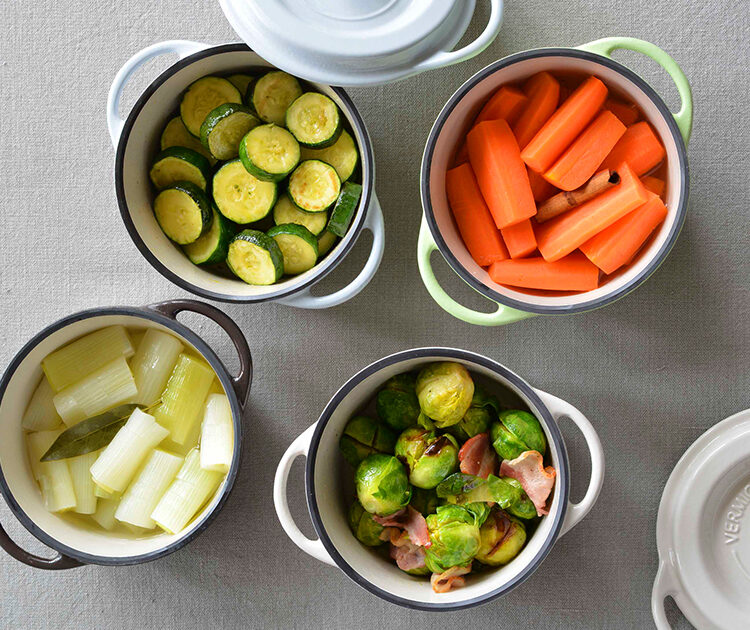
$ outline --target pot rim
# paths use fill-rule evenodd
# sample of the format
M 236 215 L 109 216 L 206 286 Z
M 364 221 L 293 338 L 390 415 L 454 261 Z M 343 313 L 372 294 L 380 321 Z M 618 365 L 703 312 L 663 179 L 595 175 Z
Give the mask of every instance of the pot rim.
M 355 245 L 364 226 L 369 211 L 374 188 L 374 160 L 371 140 L 359 111 L 343 88 L 328 85 L 346 106 L 348 116 L 356 135 L 362 138 L 362 148 L 360 159 L 369 174 L 368 186 L 363 186 L 363 193 L 359 203 L 360 210 L 354 224 L 349 228 L 352 237 L 335 256 L 335 260 L 326 269 L 322 268 L 305 282 L 295 287 L 273 292 L 267 295 L 234 295 L 219 293 L 199 287 L 181 277 L 164 265 L 144 242 L 135 226 L 125 199 L 125 189 L 123 179 L 124 154 L 133 127 L 143 108 L 161 85 L 177 72 L 195 62 L 214 55 L 229 52 L 244 52 L 257 53 L 244 43 L 229 43 L 211 46 L 181 59 L 162 72 L 141 94 L 126 119 L 117 145 L 115 161 L 115 190 L 121 217 L 132 240 L 145 259 L 164 277 L 181 288 L 201 297 L 225 303 L 259 303 L 282 299 L 305 290 L 321 280 L 337 267 Z
M 509 55 L 490 64 L 465 81 L 453 94 L 441 110 L 430 132 L 423 154 L 420 182 L 422 205 L 430 232 L 440 252 L 455 273 L 472 288 L 492 301 L 526 312 L 540 314 L 570 314 L 588 311 L 611 303 L 628 294 L 642 284 L 663 262 L 675 244 L 685 220 L 689 193 L 689 175 L 686 146 L 673 115 L 659 94 L 641 77 L 621 63 L 602 55 L 574 48 L 555 47 L 532 49 Z M 572 305 L 537 305 L 506 296 L 496 291 L 477 279 L 463 267 L 447 245 L 436 222 L 429 192 L 429 181 L 435 145 L 447 119 L 459 102 L 480 82 L 491 75 L 515 63 L 539 57 L 573 57 L 600 64 L 621 74 L 641 89 L 655 105 L 666 122 L 677 148 L 680 177 L 680 194 L 676 207 L 676 219 L 664 244 L 639 274 L 622 286 L 598 298 Z
M 561 432 L 550 412 L 532 387 L 522 378 L 501 364 L 480 354 L 455 348 L 439 347 L 421 347 L 393 353 L 370 364 L 349 378 L 326 405 L 318 421 L 310 443 L 305 470 L 305 486 L 308 508 L 314 528 L 325 549 L 337 565 L 349 578 L 368 591 L 391 603 L 415 610 L 434 611 L 460 610 L 486 603 L 504 594 L 527 579 L 542 563 L 559 537 L 568 505 L 570 489 L 570 472 L 567 452 Z M 366 579 L 340 555 L 327 533 L 322 522 L 312 480 L 319 446 L 322 434 L 333 412 L 345 397 L 364 379 L 388 367 L 415 358 L 450 359 L 475 363 L 490 370 L 519 389 L 538 410 L 551 438 L 550 442 L 558 453 L 559 463 L 557 482 L 562 485 L 558 500 L 560 506 L 555 515 L 553 524 L 537 554 L 518 575 L 498 588 L 471 599 L 456 602 L 438 603 L 419 602 L 397 596 L 378 587 Z
M 189 534 L 155 551 L 132 556 L 116 557 L 101 556 L 80 551 L 63 544 L 36 525 L 17 502 L 6 480 L 0 459 L 0 491 L 12 513 L 33 536 L 52 549 L 83 563 L 110 566 L 130 565 L 156 560 L 182 548 L 204 531 L 223 507 L 234 485 L 239 469 L 242 450 L 242 408 L 233 386 L 231 376 L 221 360 L 205 341 L 189 328 L 180 322 L 147 307 L 98 307 L 80 311 L 60 319 L 41 330 L 18 351 L 0 379 L 0 403 L 12 377 L 31 351 L 50 335 L 76 322 L 101 316 L 124 315 L 152 321 L 165 326 L 191 343 L 209 363 L 219 379 L 230 402 L 235 435 L 232 463 L 218 501 Z

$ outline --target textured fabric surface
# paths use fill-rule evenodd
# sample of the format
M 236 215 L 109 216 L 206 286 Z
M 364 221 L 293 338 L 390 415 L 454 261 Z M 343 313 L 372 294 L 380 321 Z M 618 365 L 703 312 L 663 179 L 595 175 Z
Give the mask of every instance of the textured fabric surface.
M 243 628 L 363 628 L 416 627 L 438 621 L 434 615 L 403 610 L 366 593 L 341 573 L 306 556 L 282 532 L 272 507 L 271 486 L 276 463 L 291 441 L 316 418 L 336 388 L 358 369 L 390 352 L 421 345 L 451 345 L 482 352 L 508 365 L 536 386 L 560 396 L 582 409 L 597 427 L 607 455 L 607 474 L 600 500 L 588 518 L 560 541 L 538 571 L 524 584 L 496 602 L 439 619 L 441 625 L 571 629 L 652 627 L 649 598 L 656 567 L 655 520 L 662 488 L 679 456 L 707 427 L 750 405 L 750 292 L 747 92 L 750 14 L 736 2 L 697 3 L 693 0 L 605 3 L 590 0 L 509 1 L 501 36 L 487 51 L 469 62 L 387 86 L 349 90 L 368 124 L 377 157 L 377 189 L 386 217 L 387 248 L 380 272 L 365 292 L 341 308 L 309 313 L 274 304 L 223 307 L 244 329 L 254 354 L 256 377 L 248 412 L 244 460 L 233 495 L 209 530 L 183 550 L 151 564 L 122 568 L 89 567 L 47 574 L 0 555 L 0 628 L 18 629 Z M 692 182 L 689 215 L 677 246 L 658 272 L 631 296 L 597 312 L 556 319 L 536 318 L 502 328 L 485 329 L 464 324 L 441 311 L 423 289 L 414 260 L 420 218 L 419 169 L 423 144 L 437 112 L 462 81 L 489 62 L 512 52 L 541 46 L 574 45 L 609 35 L 633 35 L 661 44 L 683 67 L 694 88 L 696 119 L 689 152 Z M 113 154 L 105 124 L 105 102 L 111 79 L 129 56 L 150 43 L 175 38 L 223 42 L 237 40 L 215 1 L 38 2 L 0 2 L 0 155 L 2 190 L 0 230 L 2 367 L 38 329 L 71 312 L 96 305 L 141 304 L 186 295 L 155 272 L 134 248 L 120 219 L 113 190 Z M 631 52 L 617 57 L 644 75 L 676 110 L 676 89 L 656 64 Z M 583 495 L 589 463 L 580 437 L 568 422 L 563 426 L 572 458 L 574 497 Z M 371 239 L 367 235 L 322 288 L 333 289 L 351 279 L 362 265 Z M 195 316 L 183 319 L 213 344 L 232 367 L 237 365 L 226 337 L 214 326 Z M 473 307 L 488 307 L 435 257 L 438 276 L 454 297 Z M 301 463 L 294 465 L 289 499 L 306 532 L 312 533 L 304 504 Z M 171 59 L 152 61 L 127 88 L 125 108 Z M 0 503 L 0 520 L 15 538 L 34 551 L 45 551 Z M 488 14 L 483 5 L 470 33 L 477 34 Z M 669 613 L 678 628 L 690 627 L 672 608 Z

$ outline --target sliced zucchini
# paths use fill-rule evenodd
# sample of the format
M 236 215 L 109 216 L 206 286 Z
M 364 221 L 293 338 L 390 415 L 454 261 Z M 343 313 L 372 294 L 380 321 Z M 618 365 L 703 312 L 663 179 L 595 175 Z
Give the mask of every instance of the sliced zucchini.
M 254 285 L 272 285 L 281 278 L 284 272 L 283 256 L 279 246 L 273 238 L 257 230 L 245 229 L 234 237 L 230 243 L 226 262 L 231 271 L 246 283 Z
M 200 140 L 191 135 L 185 127 L 180 117 L 176 116 L 169 121 L 163 130 L 160 141 L 160 148 L 163 150 L 173 146 L 180 146 L 191 149 L 207 158 L 212 166 L 217 161 L 202 144 Z
M 306 147 L 301 147 L 301 159 L 305 160 L 310 159 L 317 159 L 332 165 L 336 170 L 342 182 L 347 181 L 353 174 L 358 162 L 359 154 L 355 143 L 351 135 L 345 130 L 343 130 L 337 141 L 332 145 L 323 149 L 313 149 Z
M 229 220 L 239 224 L 247 224 L 260 220 L 267 216 L 273 207 L 277 197 L 277 185 L 273 182 L 267 182 L 259 180 L 247 172 L 240 160 L 236 159 L 225 164 L 214 174 L 212 187 L 214 201 L 219 211 Z
M 178 181 L 190 181 L 205 191 L 211 176 L 211 167 L 209 161 L 204 156 L 189 148 L 174 146 L 161 151 L 156 157 L 149 173 L 150 178 L 155 187 L 159 190 L 163 189 Z
M 327 226 L 327 230 L 340 237 L 344 236 L 356 211 L 362 191 L 362 185 L 351 182 L 346 182 L 343 186 L 335 205 L 330 215 L 330 219 Z
M 337 200 L 341 187 L 341 183 L 335 169 L 330 165 L 318 160 L 307 160 L 300 163 L 290 177 L 287 191 L 290 198 L 300 209 L 310 212 L 323 212 Z
M 209 230 L 196 241 L 183 247 L 184 252 L 195 265 L 209 264 L 216 264 L 225 262 L 228 252 L 229 244 L 236 232 L 235 226 L 214 208 L 212 214 L 212 221 Z
M 285 274 L 295 275 L 308 270 L 315 266 L 318 256 L 318 249 L 317 238 L 304 226 L 293 223 L 276 225 L 268 231 L 267 235 L 273 238 L 278 245 L 283 255 L 284 270 Z
M 332 233 L 325 229 L 318 237 L 318 248 L 319 258 L 321 258 L 327 254 L 333 247 L 338 239 L 336 235 Z
M 248 132 L 242 139 L 239 146 L 240 158 L 246 170 L 262 181 L 279 181 L 285 178 L 297 165 L 300 159 L 300 147 L 293 135 L 283 128 L 271 123 L 256 127 Z
M 328 218 L 327 212 L 310 213 L 301 210 L 285 195 L 281 195 L 277 201 L 273 210 L 273 217 L 275 225 L 288 224 L 296 224 L 301 225 L 308 229 L 311 233 L 317 236 L 325 229 Z
M 266 74 L 256 81 L 252 87 L 252 96 L 248 101 L 255 109 L 259 116 L 263 121 L 283 126 L 285 122 L 285 114 L 290 104 L 302 94 L 302 89 L 297 79 L 291 75 L 281 71 L 274 71 Z
M 165 235 L 174 242 L 181 245 L 186 245 L 196 241 L 210 229 L 212 218 L 212 211 L 208 200 L 202 190 L 191 182 L 184 181 L 175 183 L 161 191 L 156 197 L 154 203 L 154 211 L 156 219 Z
M 208 76 L 197 80 L 189 86 L 180 103 L 180 115 L 186 128 L 193 136 L 200 137 L 201 126 L 209 112 L 225 103 L 243 103 L 240 93 L 236 87 L 226 79 L 213 76 Z
M 240 141 L 250 130 L 257 126 L 260 122 L 251 109 L 244 105 L 233 103 L 225 103 L 212 110 L 206 117 L 200 128 L 201 142 L 211 153 L 216 158 L 222 160 L 228 160 L 238 156 Z
M 315 92 L 307 92 L 298 97 L 287 109 L 285 117 L 287 127 L 301 145 L 312 148 L 323 148 L 333 145 L 339 137 L 342 131 L 342 123 L 339 108 L 328 96 Z
M 254 79 L 252 76 L 244 74 L 234 74 L 227 77 L 227 80 L 231 82 L 239 91 L 241 95 L 245 95 L 250 84 Z

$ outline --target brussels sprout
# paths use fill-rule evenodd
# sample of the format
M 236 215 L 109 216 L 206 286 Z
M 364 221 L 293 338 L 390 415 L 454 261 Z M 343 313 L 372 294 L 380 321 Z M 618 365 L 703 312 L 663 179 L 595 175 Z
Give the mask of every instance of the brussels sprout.
M 526 540 L 526 530 L 522 523 L 499 509 L 493 509 L 489 516 L 480 529 L 481 544 L 475 558 L 484 564 L 495 566 L 507 564 L 517 555 L 524 545 Z
M 519 481 L 510 477 L 503 477 L 502 480 L 515 487 L 520 491 L 520 499 L 516 502 L 506 508 L 507 512 L 519 518 L 526 519 L 531 519 L 536 518 L 537 514 L 536 508 L 522 487 Z
M 455 473 L 447 478 L 436 487 L 437 497 L 446 499 L 448 503 L 464 505 L 476 502 L 490 502 L 497 503 L 501 508 L 506 508 L 520 501 L 521 497 L 521 489 L 493 475 L 489 475 L 487 479 L 463 473 Z
M 458 423 L 464 416 L 469 408 L 474 394 L 474 383 L 468 371 L 463 365 L 453 362 L 440 362 L 430 364 L 421 370 L 416 380 L 416 392 L 421 409 L 428 417 L 432 419 L 437 427 L 442 429 Z
M 348 515 L 348 520 L 350 528 L 357 539 L 366 546 L 378 546 L 386 542 L 379 537 L 385 528 L 375 521 L 372 515 L 363 508 L 359 501 L 355 501 L 351 506 Z
M 349 464 L 356 468 L 363 459 L 372 454 L 380 452 L 392 454 L 397 437 L 391 430 L 372 419 L 365 416 L 355 416 L 348 422 L 340 439 L 339 446 L 343 456 Z
M 376 396 L 376 407 L 379 418 L 398 432 L 416 423 L 420 412 L 420 407 L 415 391 L 416 378 L 413 374 L 405 373 L 393 377 L 387 381 L 383 389 Z
M 425 563 L 432 573 L 441 573 L 454 566 L 465 566 L 473 559 L 480 546 L 480 531 L 475 514 L 463 507 L 454 505 L 438 506 L 436 514 L 430 515 L 426 518 L 428 528 L 430 532 L 431 545 L 425 549 Z
M 463 442 L 480 433 L 488 431 L 492 419 L 497 417 L 500 409 L 499 404 L 496 398 L 487 394 L 480 386 L 476 385 L 470 408 L 458 423 L 448 428 L 447 431 L 453 435 L 461 442 Z
M 378 453 L 370 455 L 363 460 L 358 467 L 355 474 L 356 494 L 363 508 L 370 513 L 380 516 L 387 516 L 403 508 L 409 503 L 411 492 L 405 468 L 397 458 L 391 455 Z
M 473 514 L 475 515 L 477 526 L 481 527 L 488 517 L 491 511 L 490 506 L 484 502 L 474 502 L 463 505 L 463 507 Z
M 544 454 L 546 447 L 546 440 L 541 425 L 535 416 L 528 412 L 520 410 L 507 410 L 499 413 L 499 421 L 491 425 L 491 440 L 496 451 L 501 458 L 511 460 L 519 456 L 522 452 L 534 450 Z
M 409 482 L 418 488 L 429 489 L 434 488 L 447 476 L 458 468 L 458 445 L 454 437 L 450 435 L 440 435 L 417 426 L 405 430 L 398 438 L 395 448 L 395 455 L 406 464 L 409 471 Z
M 438 498 L 434 489 L 424 489 L 416 487 L 412 491 L 410 505 L 418 511 L 424 516 L 435 513 L 437 508 L 440 504 L 440 500 Z

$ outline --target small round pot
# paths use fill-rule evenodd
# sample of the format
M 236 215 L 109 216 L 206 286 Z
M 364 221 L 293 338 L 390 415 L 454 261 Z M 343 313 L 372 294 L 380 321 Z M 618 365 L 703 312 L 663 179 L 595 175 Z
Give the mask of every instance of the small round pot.
M 603 480 L 604 456 L 598 436 L 590 423 L 581 412 L 553 395 L 534 389 L 527 382 L 504 366 L 484 356 L 462 350 L 449 348 L 419 348 L 396 353 L 371 364 L 349 379 L 327 404 L 319 420 L 293 441 L 279 463 L 274 481 L 274 503 L 282 527 L 295 544 L 308 554 L 327 564 L 337 566 L 360 586 L 388 601 L 405 607 L 423 610 L 453 610 L 479 605 L 502 595 L 528 578 L 539 566 L 558 538 L 577 524 L 589 511 L 597 500 Z M 520 554 L 506 566 L 472 576 L 464 588 L 442 594 L 434 593 L 429 581 L 408 575 L 359 542 L 348 528 L 347 514 L 350 497 L 342 482 L 352 474 L 345 467 L 337 445 L 347 421 L 369 401 L 388 378 L 431 362 L 444 360 L 459 361 L 471 371 L 495 382 L 519 395 L 540 421 L 548 442 L 551 461 L 557 472 L 557 480 L 549 503 L 551 513 L 544 517 Z M 556 421 L 563 416 L 571 418 L 585 437 L 591 455 L 591 478 L 584 499 L 576 505 L 569 502 L 570 475 L 567 451 Z M 309 540 L 299 529 L 292 518 L 287 501 L 288 476 L 294 460 L 301 455 L 307 457 L 305 483 L 308 508 L 319 540 Z
M 148 173 L 152 159 L 159 149 L 160 136 L 165 124 L 178 108 L 182 93 L 194 81 L 209 74 L 229 74 L 255 68 L 261 70 L 273 67 L 243 44 L 208 45 L 194 42 L 175 40 L 156 44 L 137 52 L 118 72 L 110 89 L 107 106 L 108 127 L 116 150 L 115 187 L 122 219 L 137 248 L 155 269 L 178 286 L 201 297 L 223 302 L 244 303 L 275 301 L 303 308 L 326 308 L 343 303 L 358 294 L 370 281 L 378 269 L 384 250 L 384 232 L 383 217 L 374 189 L 374 166 L 372 146 L 364 122 L 346 92 L 341 88 L 315 83 L 311 84 L 314 89 L 327 95 L 335 101 L 350 124 L 360 155 L 363 191 L 358 209 L 346 234 L 326 257 L 311 270 L 270 286 L 251 286 L 236 278 L 221 277 L 191 263 L 184 253 L 163 234 L 154 217 L 152 206 L 153 195 Z M 327 296 L 312 296 L 309 289 L 344 260 L 365 228 L 373 233 L 373 241 L 368 260 L 359 275 L 347 286 Z M 148 60 L 164 54 L 177 54 L 180 60 L 159 75 L 141 95 L 125 120 L 119 116 L 121 94 L 131 75 Z
M 655 45 L 633 38 L 607 38 L 575 48 L 552 48 L 531 50 L 511 55 L 489 65 L 465 82 L 443 107 L 429 135 L 423 156 L 421 176 L 421 196 L 424 213 L 418 241 L 418 262 L 421 276 L 429 293 L 442 308 L 459 319 L 477 325 L 501 325 L 539 314 L 549 315 L 578 313 L 604 306 L 622 297 L 643 283 L 664 260 L 674 245 L 684 221 L 688 202 L 688 167 L 686 146 L 692 128 L 692 96 L 687 78 L 673 59 Z M 611 91 L 637 104 L 646 119 L 655 129 L 666 149 L 666 184 L 668 216 L 627 269 L 612 276 L 597 289 L 583 293 L 559 296 L 535 295 L 500 285 L 492 281 L 486 270 L 473 261 L 461 237 L 450 210 L 445 190 L 445 173 L 451 166 L 456 149 L 468 131 L 476 115 L 492 93 L 502 85 L 521 81 L 540 71 L 595 75 L 603 80 Z M 618 48 L 641 52 L 658 62 L 672 76 L 682 100 L 680 112 L 673 114 L 658 94 L 634 72 L 611 58 L 610 54 Z M 478 292 L 498 305 L 491 314 L 474 311 L 454 301 L 438 283 L 431 267 L 430 256 L 435 249 L 439 251 L 458 276 Z
M 136 564 L 157 559 L 181 548 L 206 529 L 225 502 L 233 486 L 240 464 L 242 437 L 242 416 L 252 380 L 252 364 L 250 350 L 240 329 L 227 315 L 210 305 L 192 300 L 175 300 L 143 307 L 121 307 L 97 308 L 79 312 L 62 319 L 42 330 L 23 347 L 11 362 L 0 381 L 0 491 L 11 511 L 26 529 L 42 542 L 56 551 L 57 555 L 49 559 L 34 555 L 21 549 L 0 526 L 0 546 L 13 557 L 32 567 L 47 569 L 67 569 L 85 564 L 116 565 Z M 46 510 L 40 493 L 29 467 L 20 419 L 41 375 L 40 362 L 47 354 L 82 335 L 111 324 L 161 329 L 178 337 L 184 345 L 200 354 L 216 373 L 230 402 L 234 427 L 234 452 L 230 470 L 213 498 L 191 524 L 178 534 L 156 534 L 139 539 L 122 538 L 107 532 L 84 529 Z M 188 311 L 204 315 L 218 324 L 227 332 L 239 355 L 240 368 L 238 376 L 232 376 L 212 349 L 190 329 L 176 320 L 177 313 Z

